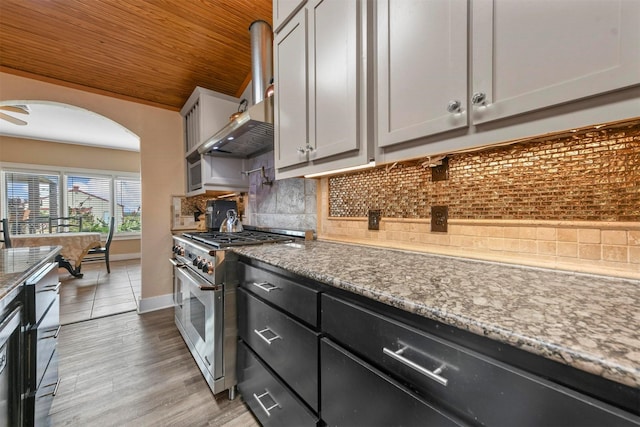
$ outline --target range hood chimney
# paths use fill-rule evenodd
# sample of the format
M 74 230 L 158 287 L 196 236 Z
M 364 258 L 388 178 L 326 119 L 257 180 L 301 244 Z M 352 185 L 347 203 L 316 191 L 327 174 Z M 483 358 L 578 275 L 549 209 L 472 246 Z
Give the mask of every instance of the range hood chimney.
M 259 20 L 252 23 L 249 28 L 251 35 L 252 83 L 253 106 L 264 100 L 266 90 L 270 80 L 273 76 L 273 60 L 272 47 L 273 41 L 272 30 L 267 22 Z
M 271 26 L 264 21 L 259 20 L 252 23 L 249 28 L 251 35 L 252 83 L 252 105 L 243 113 L 231 121 L 223 128 L 198 147 L 198 153 L 221 157 L 250 158 L 269 151 L 273 149 L 273 97 L 265 98 L 266 89 L 273 75 L 273 56 L 272 52 L 273 36 Z

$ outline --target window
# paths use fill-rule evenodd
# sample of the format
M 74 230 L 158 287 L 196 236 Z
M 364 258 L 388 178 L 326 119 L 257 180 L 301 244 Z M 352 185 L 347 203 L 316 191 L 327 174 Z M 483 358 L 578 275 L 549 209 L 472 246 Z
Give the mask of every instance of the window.
M 57 217 L 82 217 L 82 231 L 108 232 L 109 220 L 112 215 L 116 218 L 116 234 L 141 232 L 141 188 L 139 178 L 120 174 L 105 175 L 87 171 L 77 172 L 68 170 L 48 171 L 2 169 L 2 211 L 9 220 L 11 234 L 42 233 L 49 233 L 49 219 Z
M 118 229 L 124 232 L 141 232 L 141 189 L 140 180 L 136 181 L 129 179 L 116 179 L 114 182 L 115 188 L 116 214 L 115 216 Z

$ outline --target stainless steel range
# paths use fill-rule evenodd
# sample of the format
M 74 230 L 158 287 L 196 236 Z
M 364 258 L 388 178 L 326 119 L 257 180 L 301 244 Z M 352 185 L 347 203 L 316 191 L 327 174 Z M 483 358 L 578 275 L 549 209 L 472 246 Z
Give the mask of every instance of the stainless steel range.
M 304 233 L 286 232 L 288 234 L 269 233 L 256 230 L 246 230 L 238 233 L 221 233 L 217 232 L 185 233 L 181 236 L 174 236 L 173 240 L 174 290 L 175 319 L 177 327 L 213 393 L 229 390 L 229 398 L 234 400 L 236 389 L 236 360 L 237 322 L 236 317 L 237 255 L 228 249 L 235 246 L 291 241 L 296 237 L 304 237 Z

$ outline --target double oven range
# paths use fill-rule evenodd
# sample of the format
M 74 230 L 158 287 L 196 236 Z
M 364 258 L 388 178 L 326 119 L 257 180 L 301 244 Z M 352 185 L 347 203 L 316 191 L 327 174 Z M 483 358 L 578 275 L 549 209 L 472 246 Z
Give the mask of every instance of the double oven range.
M 281 234 L 248 229 L 241 232 L 230 233 L 210 232 L 187 233 L 173 237 L 173 257 L 171 261 L 174 267 L 174 300 L 176 325 L 210 388 L 215 394 L 229 389 L 229 398 L 234 400 L 236 389 L 236 362 L 237 328 L 236 289 L 238 284 L 237 269 L 237 255 L 229 249 L 235 246 L 291 241 L 301 235 L 294 233 Z

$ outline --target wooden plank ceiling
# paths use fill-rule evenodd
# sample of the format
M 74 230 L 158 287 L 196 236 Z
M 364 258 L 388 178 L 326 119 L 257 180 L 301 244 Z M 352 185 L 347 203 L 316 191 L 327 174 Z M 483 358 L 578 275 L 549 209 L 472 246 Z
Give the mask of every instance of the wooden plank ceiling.
M 41 77 L 84 87 L 127 99 L 174 110 L 180 109 L 195 87 L 200 86 L 238 98 L 250 80 L 251 62 L 249 25 L 257 19 L 272 23 L 272 0 L 54 0 L 44 1 L 0 0 L 0 64 L 2 71 Z

